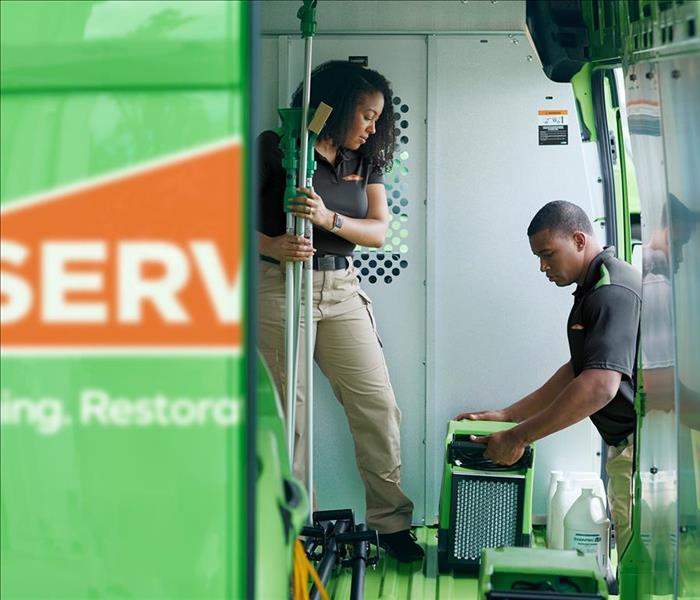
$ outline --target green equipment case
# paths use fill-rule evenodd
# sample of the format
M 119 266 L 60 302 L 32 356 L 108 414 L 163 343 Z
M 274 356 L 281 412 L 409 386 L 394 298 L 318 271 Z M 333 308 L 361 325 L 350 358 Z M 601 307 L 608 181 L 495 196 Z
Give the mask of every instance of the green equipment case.
M 483 550 L 479 580 L 479 600 L 555 600 L 574 599 L 607 600 L 608 594 L 605 582 L 600 573 L 595 556 L 572 550 L 552 550 L 541 548 L 488 548 Z
M 438 537 L 438 564 L 440 572 L 445 573 L 452 570 L 473 571 L 478 569 L 482 549 L 489 547 L 512 546 L 529 546 L 531 539 L 531 521 L 533 482 L 534 448 L 530 445 L 516 464 L 509 466 L 498 465 L 483 456 L 485 445 L 470 441 L 470 435 L 486 435 L 513 427 L 515 423 L 486 421 L 465 421 L 449 422 L 445 448 L 445 459 L 441 492 Z

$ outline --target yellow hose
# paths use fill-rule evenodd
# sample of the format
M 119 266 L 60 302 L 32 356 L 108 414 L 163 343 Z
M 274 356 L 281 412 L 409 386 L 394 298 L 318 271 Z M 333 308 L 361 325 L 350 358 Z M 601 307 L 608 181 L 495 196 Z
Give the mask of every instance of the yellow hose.
M 300 540 L 296 540 L 294 551 L 293 578 L 293 596 L 294 600 L 309 600 L 308 581 L 310 575 L 315 585 L 321 596 L 322 600 L 329 600 L 329 596 L 322 583 L 315 569 L 307 557 L 302 544 Z

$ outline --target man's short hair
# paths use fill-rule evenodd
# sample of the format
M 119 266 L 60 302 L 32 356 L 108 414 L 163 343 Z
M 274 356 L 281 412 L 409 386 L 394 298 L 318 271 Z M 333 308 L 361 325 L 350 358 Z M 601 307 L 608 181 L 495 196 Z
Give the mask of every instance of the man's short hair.
M 536 213 L 527 230 L 528 238 L 546 229 L 566 234 L 571 234 L 580 231 L 593 236 L 593 228 L 590 220 L 584 211 L 578 206 L 572 203 L 561 200 L 556 200 L 546 204 Z

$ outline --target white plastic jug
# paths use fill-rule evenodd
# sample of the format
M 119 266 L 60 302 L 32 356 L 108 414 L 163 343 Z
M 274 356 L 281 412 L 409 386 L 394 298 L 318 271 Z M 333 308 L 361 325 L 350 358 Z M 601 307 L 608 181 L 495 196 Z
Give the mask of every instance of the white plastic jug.
M 571 479 L 575 482 L 575 486 L 580 490 L 586 487 L 592 487 L 594 494 L 602 499 L 607 508 L 607 497 L 605 488 L 602 480 L 598 474 L 594 472 L 577 472 L 573 471 L 565 473 L 565 478 Z
M 547 496 L 546 525 L 546 543 L 547 547 L 551 548 L 552 524 L 552 499 L 556 491 L 557 483 L 565 478 L 562 471 L 550 471 L 550 477 Z
M 550 543 L 549 547 L 553 549 L 563 549 L 564 533 L 564 518 L 569 509 L 576 500 L 578 496 L 578 489 L 571 480 L 562 480 L 557 482 L 556 491 L 552 499 L 551 514 L 551 530 Z
M 553 520 L 554 511 L 553 504 L 553 497 L 556 491 L 558 482 L 566 480 L 571 482 L 574 490 L 574 499 L 571 503 L 579 496 L 582 488 L 587 487 L 593 489 L 593 493 L 601 499 L 607 508 L 607 497 L 604 485 L 598 474 L 594 472 L 576 471 L 563 472 L 561 471 L 551 471 L 548 492 L 546 531 L 546 541 L 547 547 L 563 549 L 563 521 L 566 511 L 557 517 L 557 522 Z M 556 532 L 558 528 L 562 529 L 561 537 L 562 541 L 560 546 L 556 546 L 553 539 L 555 530 Z
M 573 549 L 588 553 L 594 554 L 597 558 L 599 566 L 602 572 L 606 572 L 608 559 L 610 522 L 606 515 L 606 508 L 602 499 L 594 494 L 591 486 L 581 489 L 581 494 L 571 506 L 564 519 L 564 549 Z

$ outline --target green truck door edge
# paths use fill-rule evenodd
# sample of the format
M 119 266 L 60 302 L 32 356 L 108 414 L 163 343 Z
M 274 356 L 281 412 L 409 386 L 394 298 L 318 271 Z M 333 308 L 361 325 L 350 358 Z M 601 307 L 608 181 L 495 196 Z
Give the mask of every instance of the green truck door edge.
M 250 47 L 255 8 L 248 2 L 1 2 L 1 176 L 3 303 L 1 379 L 2 389 L 0 544 L 2 598 L 246 598 L 253 594 L 255 477 L 254 431 L 255 366 L 250 316 L 251 213 L 249 140 L 254 121 L 250 114 Z

